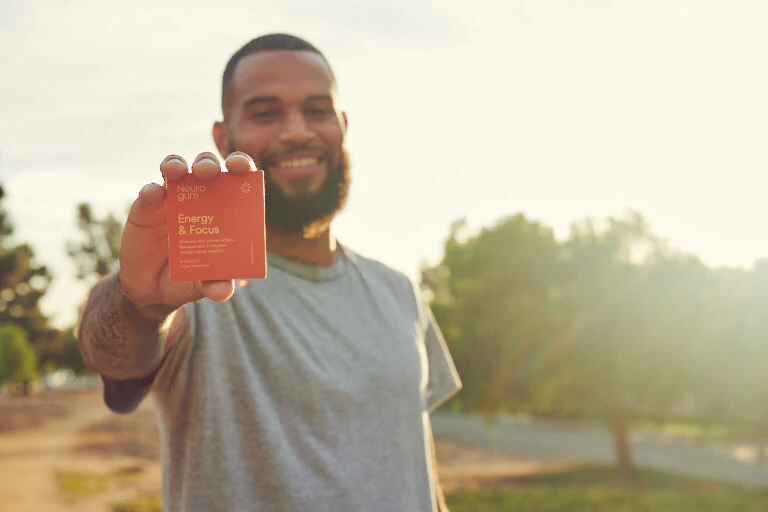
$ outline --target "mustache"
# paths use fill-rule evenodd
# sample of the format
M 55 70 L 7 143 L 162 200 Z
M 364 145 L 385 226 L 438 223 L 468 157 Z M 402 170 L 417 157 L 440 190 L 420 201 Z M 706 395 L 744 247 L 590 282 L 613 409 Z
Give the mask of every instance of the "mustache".
M 230 152 L 241 151 L 249 155 L 258 169 L 266 171 L 268 166 L 277 160 L 287 158 L 299 156 L 304 156 L 308 153 L 312 156 L 328 162 L 333 162 L 333 158 L 327 148 L 317 147 L 310 144 L 304 144 L 294 145 L 284 150 L 267 152 L 260 155 L 256 155 L 245 151 L 236 144 L 234 139 L 230 136 L 228 140 Z

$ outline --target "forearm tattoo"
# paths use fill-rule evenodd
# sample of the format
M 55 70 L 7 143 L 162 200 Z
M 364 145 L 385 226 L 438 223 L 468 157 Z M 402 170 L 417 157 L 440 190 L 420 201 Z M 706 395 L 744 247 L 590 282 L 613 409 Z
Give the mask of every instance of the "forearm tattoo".
M 125 362 L 128 354 L 128 338 L 129 330 L 121 306 L 122 296 L 118 279 L 114 279 L 94 289 L 89 301 L 89 311 L 84 315 L 80 330 L 80 337 L 84 341 L 89 354 L 96 365 L 101 365 L 105 364 L 113 368 L 118 368 Z

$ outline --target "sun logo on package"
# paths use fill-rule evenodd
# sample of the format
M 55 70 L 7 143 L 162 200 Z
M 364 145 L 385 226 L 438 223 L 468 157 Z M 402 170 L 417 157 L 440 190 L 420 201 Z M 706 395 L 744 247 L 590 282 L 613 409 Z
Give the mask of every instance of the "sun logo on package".
M 240 187 L 240 189 L 243 194 L 247 194 L 251 192 L 252 190 L 252 186 L 248 183 L 242 183 Z

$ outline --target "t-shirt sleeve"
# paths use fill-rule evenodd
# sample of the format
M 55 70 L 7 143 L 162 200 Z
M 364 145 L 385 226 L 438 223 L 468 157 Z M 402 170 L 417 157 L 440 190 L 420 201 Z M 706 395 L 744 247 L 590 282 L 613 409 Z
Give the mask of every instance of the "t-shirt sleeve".
M 462 386 L 460 378 L 447 345 L 431 310 L 419 291 L 418 287 L 414 285 L 414 289 L 419 307 L 420 318 L 424 327 L 424 340 L 429 370 L 428 380 L 426 388 L 425 405 L 427 411 L 432 412 L 458 392 Z
M 190 349 L 196 332 L 196 316 L 194 303 L 183 305 L 181 318 L 177 318 L 178 324 L 174 326 L 176 331 L 169 345 L 163 362 L 158 370 L 153 389 L 156 393 L 167 394 L 174 387 L 183 389 L 186 385 L 186 369 L 190 354 Z
M 427 329 L 425 333 L 425 343 L 429 366 L 429 377 L 426 394 L 426 409 L 430 412 L 436 409 L 460 390 L 462 386 L 461 381 L 448 348 L 430 309 L 425 305 L 428 321 Z

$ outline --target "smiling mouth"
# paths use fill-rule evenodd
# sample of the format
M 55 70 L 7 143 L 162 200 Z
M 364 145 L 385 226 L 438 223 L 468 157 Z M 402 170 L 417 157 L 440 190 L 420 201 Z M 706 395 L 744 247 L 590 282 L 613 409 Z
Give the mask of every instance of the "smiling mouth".
M 290 160 L 283 161 L 277 163 L 276 167 L 283 168 L 293 168 L 306 167 L 314 165 L 319 164 L 321 160 L 315 157 L 305 157 L 303 158 L 298 158 Z
M 325 159 L 321 157 L 304 156 L 272 161 L 272 166 L 269 166 L 269 170 L 277 173 L 295 175 L 293 176 L 310 175 L 324 170 Z

